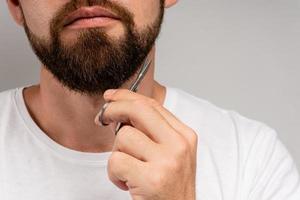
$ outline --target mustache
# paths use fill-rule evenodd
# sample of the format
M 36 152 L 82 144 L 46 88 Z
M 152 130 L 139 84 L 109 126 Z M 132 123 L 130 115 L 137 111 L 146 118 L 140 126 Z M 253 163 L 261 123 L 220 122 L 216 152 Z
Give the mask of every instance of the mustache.
M 71 13 L 77 10 L 82 7 L 84 7 L 99 6 L 112 12 L 117 15 L 120 20 L 121 21 L 129 28 L 134 28 L 134 15 L 126 8 L 116 3 L 109 0 L 71 0 L 71 1 L 67 3 L 63 6 L 58 11 L 50 23 L 51 31 L 56 33 L 63 29 L 64 25 L 65 18 Z

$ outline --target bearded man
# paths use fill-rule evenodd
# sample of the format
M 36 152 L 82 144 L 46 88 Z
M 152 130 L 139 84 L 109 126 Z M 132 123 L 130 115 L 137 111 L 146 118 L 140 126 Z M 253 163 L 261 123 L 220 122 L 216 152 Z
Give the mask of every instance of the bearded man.
M 155 200 L 300 200 L 299 176 L 291 156 L 279 140 L 275 131 L 262 123 L 244 117 L 235 112 L 221 109 L 206 101 L 195 97 L 181 90 L 161 85 L 154 79 L 155 59 L 155 43 L 160 31 L 165 9 L 177 4 L 175 0 L 7 0 L 8 7 L 14 20 L 23 27 L 33 49 L 41 63 L 40 82 L 36 85 L 31 85 L 5 91 L 0 94 L 0 197 L 5 200 L 115 200 L 120 199 Z M 145 63 L 149 64 L 148 70 L 138 87 L 137 92 L 128 90 L 136 79 Z

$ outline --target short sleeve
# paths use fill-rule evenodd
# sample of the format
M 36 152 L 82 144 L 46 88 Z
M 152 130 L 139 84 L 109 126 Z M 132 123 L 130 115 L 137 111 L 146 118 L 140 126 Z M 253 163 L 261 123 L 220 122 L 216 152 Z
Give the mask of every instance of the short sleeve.
M 243 199 L 252 200 L 300 200 L 300 183 L 298 170 L 289 152 L 279 139 L 276 131 L 268 127 L 263 127 L 257 135 L 246 157 L 245 168 L 243 178 Z

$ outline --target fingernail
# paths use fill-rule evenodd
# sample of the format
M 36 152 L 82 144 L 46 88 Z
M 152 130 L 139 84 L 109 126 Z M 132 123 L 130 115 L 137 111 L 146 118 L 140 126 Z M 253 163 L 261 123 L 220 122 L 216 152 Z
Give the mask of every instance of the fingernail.
M 105 90 L 104 97 L 109 97 L 115 93 L 117 91 L 114 89 L 110 89 L 106 91 Z

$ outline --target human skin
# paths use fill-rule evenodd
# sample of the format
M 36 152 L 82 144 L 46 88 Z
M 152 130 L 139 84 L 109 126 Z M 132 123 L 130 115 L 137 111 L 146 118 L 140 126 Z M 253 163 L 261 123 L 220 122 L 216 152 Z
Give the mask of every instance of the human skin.
M 112 151 L 108 164 L 108 171 L 111 181 L 121 189 L 129 190 L 133 199 L 169 199 L 181 199 L 190 200 L 195 199 L 195 182 L 197 139 L 196 133 L 180 121 L 162 106 L 165 96 L 166 88 L 154 80 L 155 46 L 148 55 L 153 61 L 147 74 L 141 84 L 137 95 L 124 89 L 128 88 L 135 76 L 112 95 L 106 93 L 102 96 L 90 96 L 77 93 L 69 90 L 53 77 L 51 73 L 41 66 L 40 83 L 25 89 L 23 93 L 26 105 L 32 117 L 39 126 L 48 136 L 61 145 L 74 150 L 85 152 L 101 152 Z M 27 25 L 34 34 L 46 39 L 50 39 L 50 21 L 59 8 L 69 1 L 67 0 L 7 0 L 10 12 L 18 25 L 24 25 L 24 19 L 20 8 L 22 8 Z M 135 26 L 138 30 L 152 23 L 159 11 L 159 0 L 111 0 L 130 10 L 134 15 Z M 120 22 L 114 22 L 107 27 L 106 32 L 111 37 L 117 39 L 123 36 L 124 28 Z M 94 123 L 94 118 L 106 101 L 111 101 L 104 115 L 105 122 L 111 125 L 102 128 Z M 66 29 L 61 32 L 61 40 L 67 45 L 77 41 L 77 30 Z M 118 135 L 114 135 L 112 130 L 117 122 L 123 122 L 130 125 L 121 128 Z M 176 0 L 165 0 L 165 8 L 176 4 Z

